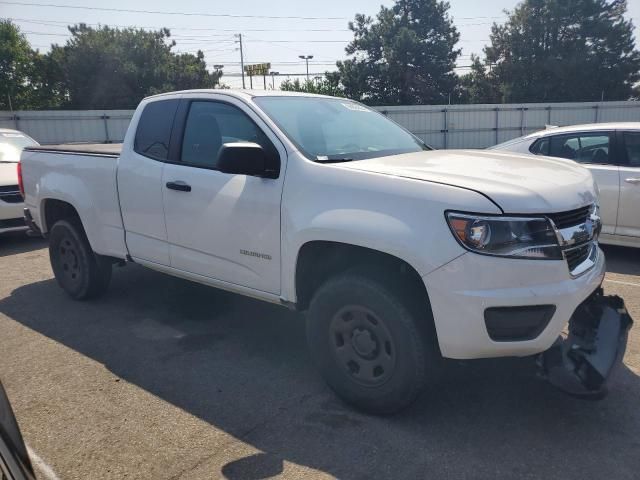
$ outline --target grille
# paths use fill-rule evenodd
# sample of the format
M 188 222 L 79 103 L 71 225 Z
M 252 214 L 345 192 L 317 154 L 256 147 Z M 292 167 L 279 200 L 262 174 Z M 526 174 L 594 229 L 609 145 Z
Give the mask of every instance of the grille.
M 20 227 L 25 226 L 25 223 L 24 218 L 15 218 L 17 219 L 1 220 L 0 221 L 0 229 L 9 228 Z
M 7 186 L 0 186 L 0 200 L 9 203 L 22 203 L 23 199 L 19 191 L 19 185 L 9 185 Z
M 589 205 L 575 210 L 560 213 L 546 214 L 555 224 L 556 228 L 561 229 L 583 223 L 589 215 L 592 207 L 593 206 Z
M 0 186 L 0 196 L 4 193 L 14 193 L 19 192 L 19 187 L 16 183 L 16 185 L 10 185 Z
M 570 271 L 572 271 L 579 265 L 586 260 L 589 256 L 592 246 L 591 242 L 576 248 L 565 251 L 565 255 L 568 265 Z

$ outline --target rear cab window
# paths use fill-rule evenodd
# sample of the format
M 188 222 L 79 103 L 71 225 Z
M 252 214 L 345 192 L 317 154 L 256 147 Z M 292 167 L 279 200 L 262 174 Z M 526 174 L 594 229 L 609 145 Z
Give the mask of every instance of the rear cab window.
M 180 101 L 179 99 L 168 99 L 155 101 L 148 103 L 143 110 L 138 123 L 134 143 L 134 151 L 141 155 L 157 160 L 164 161 L 168 159 L 171 133 L 175 115 Z

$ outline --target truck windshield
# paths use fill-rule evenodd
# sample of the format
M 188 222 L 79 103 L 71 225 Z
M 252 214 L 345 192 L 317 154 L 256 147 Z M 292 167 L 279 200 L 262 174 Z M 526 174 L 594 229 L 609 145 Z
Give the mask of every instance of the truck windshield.
M 0 162 L 19 162 L 21 152 L 25 147 L 30 146 L 39 145 L 36 141 L 24 134 L 19 132 L 4 132 L 0 131 Z
M 402 153 L 415 152 L 432 149 L 410 133 L 381 114 L 358 103 L 345 99 L 309 97 L 264 96 L 253 99 L 305 155 L 314 160 L 322 162 L 360 160 Z

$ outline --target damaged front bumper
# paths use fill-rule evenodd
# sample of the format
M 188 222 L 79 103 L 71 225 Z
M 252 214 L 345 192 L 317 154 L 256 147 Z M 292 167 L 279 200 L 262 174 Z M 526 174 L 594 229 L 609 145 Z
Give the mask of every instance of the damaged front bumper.
M 541 376 L 545 378 L 553 385 L 568 394 L 579 397 L 596 399 L 603 398 L 607 393 L 607 381 L 621 362 L 626 349 L 629 330 L 633 323 L 624 305 L 624 301 L 619 296 L 604 296 L 600 287 L 576 309 L 569 322 L 569 332 L 566 338 L 559 338 L 552 347 L 539 355 L 537 360 Z

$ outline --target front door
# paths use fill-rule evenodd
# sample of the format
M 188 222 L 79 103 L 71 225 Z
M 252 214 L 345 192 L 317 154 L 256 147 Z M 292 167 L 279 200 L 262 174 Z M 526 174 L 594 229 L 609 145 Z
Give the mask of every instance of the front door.
M 616 231 L 616 235 L 640 237 L 640 132 L 622 132 L 622 137 L 626 162 L 620 166 L 620 185 L 621 189 L 620 198 L 620 203 L 618 217 L 618 223 Z
M 274 294 L 280 293 L 280 206 L 286 157 L 284 147 L 256 114 L 236 99 L 212 95 L 210 100 L 201 98 L 185 99 L 187 113 L 183 128 L 179 162 L 165 164 L 163 175 L 163 197 L 171 266 L 179 270 Z M 282 165 L 279 178 L 271 179 L 243 175 L 222 173 L 217 168 L 218 153 L 222 144 L 233 142 L 256 142 L 279 157 Z

